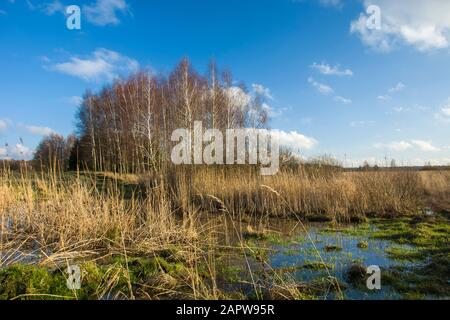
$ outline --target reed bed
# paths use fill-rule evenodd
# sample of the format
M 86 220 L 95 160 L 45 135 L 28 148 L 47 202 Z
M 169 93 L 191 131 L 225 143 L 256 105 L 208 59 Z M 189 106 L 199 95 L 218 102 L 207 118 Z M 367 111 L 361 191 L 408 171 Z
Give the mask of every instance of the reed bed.
M 171 202 L 163 184 L 153 188 L 145 199 L 135 197 L 125 198 L 117 180 L 100 181 L 93 175 L 76 175 L 63 178 L 57 174 L 23 173 L 19 175 L 4 170 L 1 175 L 0 184 L 0 213 L 1 239 L 2 245 L 13 241 L 23 249 L 38 248 L 40 254 L 47 257 L 56 257 L 62 252 L 72 257 L 92 252 L 106 254 L 117 252 L 144 252 L 149 253 L 165 249 L 173 244 L 192 243 L 197 239 L 198 233 L 191 220 L 179 221 L 173 213 Z
M 262 177 L 255 168 L 216 168 L 212 167 L 168 168 L 162 172 L 140 176 L 130 174 L 122 175 L 109 173 L 77 172 L 70 173 L 53 170 L 44 173 L 25 170 L 12 172 L 5 167 L 0 172 L 0 270 L 10 266 L 30 264 L 52 269 L 63 268 L 70 263 L 102 262 L 109 258 L 119 257 L 119 263 L 108 262 L 89 297 L 102 298 L 134 299 L 138 294 L 140 298 L 156 299 L 165 297 L 197 299 L 242 298 L 246 296 L 230 296 L 221 291 L 219 263 L 216 256 L 221 247 L 217 233 L 219 229 L 211 219 L 203 219 L 205 212 L 210 216 L 233 218 L 228 228 L 234 229 L 240 240 L 234 249 L 242 254 L 248 274 L 248 286 L 256 298 L 311 298 L 293 279 L 280 278 L 264 261 L 262 270 L 268 270 L 266 283 L 257 282 L 249 255 L 255 254 L 244 239 L 244 233 L 234 221 L 241 221 L 250 215 L 260 219 L 254 230 L 264 230 L 263 217 L 294 217 L 298 219 L 318 219 L 344 221 L 364 219 L 368 215 L 383 217 L 415 214 L 428 207 L 438 210 L 449 210 L 450 171 L 388 171 L 348 172 L 335 168 L 315 166 L 283 170 L 275 176 Z M 148 267 L 148 261 L 158 261 L 152 270 L 158 270 L 152 277 L 140 279 Z M 53 298 L 67 298 L 67 293 L 53 293 Z M 33 298 L 36 293 L 32 292 L 18 298 Z M 52 297 L 41 291 L 37 298 Z M 157 258 L 170 255 L 170 262 Z M 77 293 L 69 294 L 70 298 L 78 298 Z M 335 281 L 330 278 L 330 285 L 335 286 Z M 98 267 L 92 273 L 99 274 Z
M 197 205 L 207 211 L 217 211 L 220 207 L 220 203 L 214 199 L 220 199 L 234 214 L 265 215 L 284 217 L 294 216 L 307 219 L 322 218 L 343 221 L 363 219 L 366 215 L 381 216 L 397 216 L 417 213 L 429 204 L 429 200 L 438 197 L 444 198 L 450 190 L 449 172 L 376 171 L 372 172 L 347 172 L 340 170 L 332 170 L 322 169 L 323 171 L 304 169 L 283 171 L 275 176 L 261 177 L 257 173 L 246 170 L 236 170 L 232 172 L 218 170 L 202 170 L 195 175 L 192 182 L 193 197 Z

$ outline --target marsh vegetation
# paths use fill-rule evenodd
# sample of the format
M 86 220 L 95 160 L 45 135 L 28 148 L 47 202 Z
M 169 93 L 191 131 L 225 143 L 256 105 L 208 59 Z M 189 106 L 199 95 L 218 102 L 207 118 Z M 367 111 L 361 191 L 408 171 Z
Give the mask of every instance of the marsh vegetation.
M 253 299 L 366 299 L 449 298 L 450 236 L 449 211 L 450 173 L 445 171 L 407 172 L 399 171 L 353 172 L 315 165 L 284 169 L 277 176 L 263 178 L 250 168 L 175 168 L 158 175 L 144 175 L 91 172 L 29 171 L 11 171 L 6 166 L 1 170 L 0 191 L 1 236 L 0 247 L 0 298 L 5 299 Z M 360 272 L 369 265 L 379 265 L 382 269 L 382 290 L 373 292 L 365 287 L 365 275 Z M 79 265 L 82 271 L 82 289 L 70 291 L 66 285 L 67 265 Z

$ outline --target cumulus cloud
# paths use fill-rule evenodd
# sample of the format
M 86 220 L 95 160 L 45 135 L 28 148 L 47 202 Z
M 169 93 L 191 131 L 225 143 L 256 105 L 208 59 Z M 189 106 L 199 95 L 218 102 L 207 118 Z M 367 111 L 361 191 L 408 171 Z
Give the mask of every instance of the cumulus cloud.
M 72 97 L 68 97 L 64 98 L 64 101 L 69 104 L 73 106 L 78 106 L 82 103 L 83 99 L 82 97 L 78 96 L 70 96 Z
M 412 147 L 411 143 L 404 141 L 398 141 L 400 142 L 381 143 L 374 144 L 375 148 L 382 149 L 387 149 L 395 151 L 404 151 L 412 148 Z
M 420 149 L 420 150 L 425 151 L 437 152 L 441 150 L 440 148 L 434 146 L 431 142 L 427 141 L 419 140 L 412 140 L 412 143 Z
M 398 82 L 396 85 L 388 89 L 388 90 L 387 94 L 383 95 L 380 95 L 376 98 L 379 100 L 385 101 L 391 99 L 391 95 L 393 95 L 396 93 L 403 91 L 406 87 L 406 85 L 401 82 Z
M 345 98 L 341 96 L 335 96 L 334 99 L 335 101 L 340 102 L 344 104 L 351 104 L 352 102 L 352 100 L 347 98 Z
M 54 1 L 47 3 L 42 4 L 41 9 L 44 13 L 48 15 L 52 15 L 59 12 L 60 13 L 65 14 L 65 6 L 58 0 L 54 0 Z
M 99 48 L 92 53 L 90 57 L 82 58 L 76 56 L 72 57 L 66 62 L 54 64 L 47 68 L 61 73 L 66 74 L 80 78 L 86 81 L 91 81 L 98 82 L 106 80 L 107 81 L 111 81 L 120 76 L 132 72 L 136 72 L 139 68 L 139 63 L 135 60 L 114 51 L 102 48 Z
M 242 88 L 236 86 L 228 88 L 227 93 L 229 99 L 233 108 L 240 109 L 244 109 L 248 107 L 255 96 L 255 94 L 259 94 L 268 99 L 273 99 L 270 90 L 261 85 L 253 84 L 252 86 L 253 90 L 249 93 L 245 92 Z M 275 118 L 280 117 L 287 108 L 274 108 L 269 104 L 264 102 L 261 106 L 263 110 L 265 110 L 270 118 Z
M 6 131 L 6 130 L 8 127 L 8 122 L 6 120 L 0 119 L 0 132 L 5 131 Z
M 230 99 L 232 107 L 238 109 L 243 109 L 248 106 L 252 98 L 250 94 L 246 93 L 242 88 L 238 87 L 229 87 L 227 91 L 228 98 Z
M 447 117 L 450 117 L 450 107 L 443 107 L 441 110 L 442 114 Z
M 30 160 L 33 156 L 34 151 L 31 149 L 25 146 L 21 143 L 18 143 L 18 144 L 10 146 L 11 145 L 7 145 L 4 147 L 0 148 L 0 159 L 6 159 L 25 160 Z
M 55 133 L 52 129 L 48 127 L 32 126 L 26 126 L 27 131 L 32 134 L 38 136 L 47 136 L 52 134 Z
M 378 143 L 374 145 L 375 148 L 382 149 L 388 149 L 394 151 L 405 151 L 414 148 L 416 148 L 422 151 L 429 152 L 437 152 L 442 150 L 431 143 L 433 142 L 421 140 L 412 140 L 410 141 L 396 141 L 388 143 Z
M 123 15 L 131 13 L 130 8 L 126 0 L 95 0 L 97 1 L 84 5 L 82 8 L 83 17 L 89 22 L 97 26 L 116 25 L 121 22 L 120 15 Z M 64 4 L 61 0 L 55 0 L 48 2 L 38 4 L 34 4 L 31 0 L 27 0 L 27 5 L 30 10 L 37 10 L 47 15 L 51 16 L 57 13 L 60 13 L 66 16 L 66 7 L 72 3 L 69 3 Z
M 313 148 L 318 145 L 318 141 L 311 137 L 308 137 L 296 131 L 290 131 L 288 132 L 276 129 L 274 130 L 270 130 L 271 136 L 275 138 L 281 146 L 285 146 L 291 148 L 295 151 L 295 150 L 306 149 L 308 150 Z
M 312 68 L 316 70 L 322 74 L 327 75 L 347 76 L 351 76 L 353 75 L 353 71 L 349 69 L 341 69 L 339 65 L 334 66 L 330 66 L 330 65 L 323 62 L 319 64 L 315 62 L 311 65 Z
M 358 35 L 364 44 L 379 51 L 390 51 L 400 44 L 404 44 L 415 48 L 420 51 L 428 51 L 438 49 L 448 48 L 450 41 L 450 20 L 447 13 L 450 12 L 450 1 L 446 0 L 398 0 L 394 1 L 390 0 L 363 0 L 364 7 L 366 8 L 370 5 L 376 5 L 380 7 L 382 20 L 381 29 L 369 29 L 366 24 L 369 16 L 363 13 L 355 20 L 351 24 L 351 32 Z
M 88 21 L 96 25 L 102 26 L 109 25 L 116 25 L 120 23 L 120 20 L 118 16 L 119 12 L 123 14 L 129 12 L 129 6 L 125 0 L 97 0 L 96 2 L 89 5 L 83 6 L 83 12 L 87 20 Z
M 406 86 L 401 82 L 398 83 L 393 87 L 388 90 L 389 93 L 394 93 L 402 91 Z
M 448 98 L 448 100 L 441 106 L 439 110 L 435 115 L 436 119 L 448 123 L 450 123 L 450 98 Z
M 318 82 L 311 77 L 309 79 L 308 77 L 308 82 L 320 93 L 324 95 L 328 95 L 334 92 L 334 90 L 329 86 Z
M 273 97 L 269 88 L 267 88 L 260 84 L 252 84 L 253 91 L 258 94 L 268 99 L 273 100 Z

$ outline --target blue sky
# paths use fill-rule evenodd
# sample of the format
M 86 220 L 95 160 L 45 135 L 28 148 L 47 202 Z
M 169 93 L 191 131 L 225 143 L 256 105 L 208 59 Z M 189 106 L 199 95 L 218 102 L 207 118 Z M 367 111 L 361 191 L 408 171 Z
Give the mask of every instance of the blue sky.
M 67 135 L 74 131 L 74 115 L 81 96 L 86 89 L 98 90 L 117 76 L 124 76 L 140 68 L 164 73 L 170 71 L 182 57 L 187 56 L 201 73 L 206 71 L 209 60 L 215 58 L 220 67 L 232 70 L 235 79 L 246 83 L 249 89 L 265 92 L 272 116 L 271 127 L 285 131 L 285 141 L 307 158 L 329 153 L 349 165 L 357 165 L 366 160 L 383 164 L 386 158 L 395 158 L 398 164 L 450 164 L 450 4 L 448 0 L 349 0 L 178 0 L 152 1 L 108 0 L 66 1 L 0 0 L 0 157 L 29 158 L 42 136 L 51 132 Z M 67 30 L 64 11 L 67 5 L 78 5 L 81 9 L 81 30 Z M 380 8 L 381 24 L 379 29 L 366 29 L 367 8 L 372 3 Z

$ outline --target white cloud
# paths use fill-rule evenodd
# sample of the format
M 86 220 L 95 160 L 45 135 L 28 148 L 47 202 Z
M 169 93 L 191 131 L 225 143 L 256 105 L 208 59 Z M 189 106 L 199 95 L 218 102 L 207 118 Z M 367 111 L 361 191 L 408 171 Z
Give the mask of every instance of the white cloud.
M 245 92 L 244 91 L 244 90 L 239 87 L 231 87 L 227 90 L 227 94 L 231 102 L 231 106 L 234 108 L 238 109 L 242 109 L 246 108 L 249 104 L 251 100 L 251 95 Z
M 4 147 L 0 148 L 0 158 L 3 159 L 7 159 L 26 160 L 30 160 L 33 156 L 34 151 L 31 149 L 25 146 L 21 143 L 18 144 L 10 146 L 8 145 Z
M 5 131 L 6 131 L 6 130 L 8 127 L 8 122 L 6 120 L 0 119 L 0 132 Z
M 406 88 L 406 85 L 401 82 L 399 82 L 394 86 L 389 89 L 387 94 L 383 95 L 380 95 L 376 98 L 379 100 L 385 101 L 391 99 L 391 96 L 389 96 L 402 91 Z
M 311 77 L 309 79 L 308 77 L 308 82 L 314 87 L 318 90 L 317 91 L 324 95 L 328 95 L 334 92 L 334 90 L 330 87 L 327 85 L 320 83 L 316 81 Z
M 409 111 L 409 108 L 399 107 L 394 107 L 394 108 L 393 110 L 398 113 L 404 112 L 405 111 Z
M 273 100 L 273 97 L 269 88 L 267 88 L 260 84 L 252 84 L 253 91 L 258 94 L 268 99 Z
M 443 107 L 441 110 L 442 114 L 447 117 L 450 117 L 450 107 Z
M 382 149 L 387 149 L 395 151 L 404 151 L 409 149 L 413 147 L 409 142 L 403 141 L 398 141 L 400 142 L 381 143 L 374 144 L 375 148 Z
M 450 12 L 450 1 L 446 0 L 398 0 L 394 1 L 390 0 L 363 0 L 365 9 L 370 5 L 376 5 L 380 7 L 381 11 L 382 26 L 380 30 L 372 29 L 367 29 L 366 24 L 368 17 L 365 13 L 362 13 L 359 18 L 351 23 L 351 32 L 359 35 L 364 44 L 377 50 L 382 51 L 389 51 L 401 44 L 405 44 L 413 47 L 420 51 L 428 51 L 438 49 L 448 48 L 450 43 L 450 21 L 448 13 Z
M 50 135 L 55 132 L 50 128 L 49 127 L 31 126 L 26 126 L 26 128 L 28 131 L 30 133 L 34 135 L 41 136 L 46 136 Z
M 345 98 L 341 96 L 338 96 L 334 97 L 334 99 L 335 101 L 340 102 L 344 104 L 351 104 L 352 102 L 352 100 L 347 98 Z
M 111 81 L 123 74 L 135 72 L 140 68 L 138 62 L 117 52 L 102 48 L 99 48 L 93 52 L 89 58 L 71 57 L 69 61 L 55 64 L 49 67 L 49 69 L 62 73 L 81 78 L 86 81 L 92 81 L 99 82 L 103 80 Z
M 318 143 L 318 141 L 311 137 L 308 137 L 299 133 L 296 131 L 292 131 L 288 132 L 276 129 L 277 130 L 270 130 L 271 136 L 278 140 L 279 146 L 286 146 L 291 148 L 295 151 L 299 149 L 311 149 L 315 147 Z
M 396 142 L 396 141 L 388 143 L 378 143 L 374 145 L 375 148 L 382 149 L 388 149 L 394 151 L 405 151 L 414 148 L 414 147 L 422 151 L 429 152 L 436 152 L 441 151 L 441 149 L 433 145 L 430 141 L 418 140 L 411 140 L 410 142 L 406 141 L 402 141 Z
M 353 74 L 352 70 L 348 69 L 341 70 L 339 65 L 333 66 L 331 66 L 323 62 L 319 64 L 315 62 L 310 66 L 325 75 L 349 76 L 350 76 L 354 75 Z
M 393 87 L 388 90 L 389 93 L 394 93 L 402 91 L 406 86 L 402 83 L 400 82 Z
M 448 123 L 450 123 L 450 98 L 448 98 L 446 102 L 441 106 L 439 112 L 435 114 L 436 119 Z
M 41 9 L 44 13 L 48 15 L 52 15 L 59 12 L 60 13 L 65 14 L 65 6 L 58 0 L 54 0 L 54 1 L 47 3 L 43 4 Z
M 119 13 L 125 13 L 129 11 L 129 7 L 125 0 L 98 0 L 90 5 L 83 6 L 83 12 L 87 20 L 88 21 L 96 25 L 102 26 L 109 25 L 116 25 L 120 23 L 120 20 L 117 15 Z
M 72 97 L 68 97 L 64 98 L 64 101 L 69 104 L 73 106 L 78 106 L 82 103 L 83 99 L 82 97 L 78 96 L 70 96 Z
M 440 148 L 433 146 L 431 142 L 420 140 L 412 140 L 412 143 L 420 149 L 420 150 L 425 151 L 437 152 L 440 151 Z

